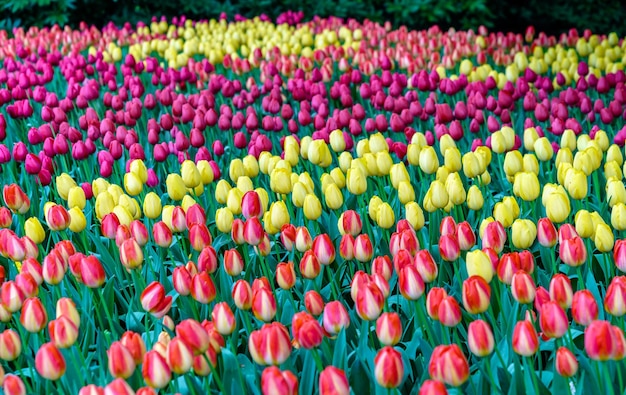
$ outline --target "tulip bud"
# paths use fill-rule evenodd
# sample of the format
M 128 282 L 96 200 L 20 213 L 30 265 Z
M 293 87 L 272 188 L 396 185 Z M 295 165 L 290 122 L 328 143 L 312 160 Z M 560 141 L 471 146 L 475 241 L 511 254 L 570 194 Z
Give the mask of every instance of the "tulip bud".
M 376 381 L 384 388 L 395 388 L 400 385 L 404 377 L 404 365 L 401 354 L 393 348 L 387 345 L 378 352 L 374 360 Z
M 606 361 L 612 358 L 616 348 L 617 340 L 611 325 L 608 321 L 596 320 L 591 323 L 585 330 L 584 335 L 585 350 L 590 359 L 597 361 Z
M 281 371 L 277 366 L 269 366 L 262 372 L 261 383 L 262 394 L 265 395 L 277 394 L 294 395 L 298 393 L 298 383 L 297 378 L 291 371 Z
M 377 319 L 376 326 L 376 333 L 381 344 L 388 346 L 393 346 L 399 342 L 402 336 L 402 326 L 400 318 L 397 313 L 384 313 Z
M 566 347 L 563 346 L 558 349 L 556 353 L 555 364 L 555 369 L 560 376 L 567 377 L 572 377 L 577 373 L 578 369 L 578 362 L 574 354 Z
M 428 367 L 428 371 L 431 378 L 455 387 L 461 386 L 469 377 L 469 365 L 467 359 L 457 344 L 451 345 L 441 345 L 434 348 Z
M 154 350 L 147 352 L 144 356 L 142 371 L 142 375 L 146 384 L 153 388 L 163 388 L 167 386 L 171 379 L 171 371 L 165 358 L 156 351 Z
M 312 290 L 305 293 L 305 308 L 311 315 L 316 316 L 320 315 L 323 311 L 325 306 L 322 296 L 317 292 Z
M 512 340 L 513 350 L 518 354 L 524 356 L 529 357 L 535 354 L 539 347 L 539 340 L 535 329 L 530 321 L 525 320 L 523 321 L 518 321 L 514 328 Z
M 573 293 L 570 280 L 568 277 L 560 273 L 553 276 L 550 283 L 549 289 L 550 299 L 556 301 L 563 309 L 567 309 L 571 306 L 573 297 Z
M 323 315 L 323 324 L 324 328 L 328 334 L 332 336 L 336 336 L 342 329 L 347 328 L 350 324 L 350 319 L 347 311 L 341 302 L 337 301 L 332 301 L 324 306 Z
M 494 336 L 489 324 L 482 320 L 475 320 L 470 323 L 468 327 L 468 345 L 471 352 L 478 357 L 485 357 L 491 354 L 495 346 Z
M 37 351 L 35 361 L 36 369 L 40 376 L 48 380 L 56 381 L 64 375 L 66 370 L 66 365 L 65 360 L 61 352 L 51 343 L 44 343 Z
M 11 329 L 6 329 L 0 333 L 0 360 L 8 361 L 12 361 L 16 359 L 20 356 L 22 351 L 22 347 L 21 340 L 19 334 L 15 330 Z
M 108 350 L 107 349 L 108 365 L 109 371 L 113 377 L 127 379 L 132 375 L 135 369 L 136 365 L 132 355 L 128 349 L 120 342 L 117 341 L 112 343 Z
M 561 338 L 567 331 L 569 324 L 565 311 L 555 301 L 548 301 L 542 305 L 540 312 L 540 319 L 539 323 L 544 335 L 550 338 Z
M 319 382 L 319 387 L 320 395 L 350 395 L 350 388 L 348 380 L 344 371 L 333 366 L 328 366 L 320 373 Z
M 252 305 L 252 290 L 248 282 L 244 280 L 238 280 L 233 287 L 232 294 L 233 300 L 238 309 L 245 310 L 249 310 Z

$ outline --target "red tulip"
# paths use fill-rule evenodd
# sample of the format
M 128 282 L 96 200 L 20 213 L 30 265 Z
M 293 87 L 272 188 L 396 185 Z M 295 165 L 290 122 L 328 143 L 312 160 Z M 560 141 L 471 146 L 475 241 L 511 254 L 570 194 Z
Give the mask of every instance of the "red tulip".
M 144 356 L 142 371 L 142 375 L 146 384 L 153 388 L 163 388 L 167 386 L 171 379 L 171 371 L 164 357 L 157 352 L 153 350 L 148 352 Z
M 549 301 L 544 303 L 540 311 L 540 318 L 539 323 L 544 335 L 550 338 L 561 338 L 566 333 L 569 326 L 569 322 L 566 314 L 562 307 L 556 301 Z
M 478 357 L 484 357 L 490 355 L 493 351 L 495 344 L 494 336 L 489 324 L 482 320 L 475 320 L 468 325 L 468 345 L 471 352 Z
M 427 294 L 426 306 L 428 315 L 434 320 L 439 321 L 439 307 L 443 299 L 448 296 L 444 288 L 434 287 Z
M 120 339 L 120 343 L 129 351 L 133 359 L 137 365 L 141 364 L 143 360 L 144 355 L 146 352 L 146 347 L 145 343 L 139 334 L 131 331 L 126 331 Z
M 6 329 L 0 333 L 0 359 L 6 361 L 12 361 L 16 359 L 20 356 L 22 351 L 22 347 L 21 340 L 19 334 L 15 330 L 11 329 Z
M 388 346 L 393 346 L 399 342 L 402 336 L 402 324 L 399 315 L 396 313 L 384 313 L 377 319 L 376 326 L 376 333 L 381 344 Z
M 577 373 L 578 369 L 578 362 L 574 354 L 566 347 L 561 346 L 556 352 L 555 365 L 555 369 L 560 376 L 567 377 L 572 377 Z
M 298 383 L 297 378 L 291 371 L 282 371 L 278 368 L 274 366 L 269 366 L 263 371 L 261 379 L 261 387 L 263 395 L 279 394 L 292 395 L 296 395 L 298 392 Z
M 235 282 L 233 287 L 232 294 L 233 300 L 238 309 L 245 310 L 249 310 L 252 305 L 252 289 L 248 282 L 242 279 Z
M 626 277 L 622 276 L 613 278 L 610 284 L 607 288 L 604 303 L 605 310 L 614 317 L 622 317 L 626 312 Z
M 592 294 L 589 290 L 581 290 L 574 293 L 571 306 L 572 316 L 573 320 L 580 325 L 587 326 L 589 325 L 598 318 L 599 311 L 597 302 Z
M 386 346 L 379 351 L 374 359 L 376 380 L 381 387 L 386 388 L 396 388 L 401 384 L 404 377 L 404 365 L 401 354 L 393 348 L 389 346 Z
M 281 289 L 288 290 L 294 286 L 296 282 L 296 275 L 293 262 L 282 262 L 277 265 L 276 270 L 276 282 Z
M 523 304 L 529 304 L 533 302 L 535 298 L 536 292 L 536 287 L 534 282 L 531 276 L 527 273 L 521 270 L 519 270 L 513 275 L 511 283 L 511 292 L 514 298 L 518 303 Z
M 547 248 L 552 247 L 556 244 L 557 238 L 557 231 L 554 225 L 549 218 L 542 218 L 538 220 L 537 227 L 537 239 L 540 245 Z
M 556 301 L 564 310 L 570 307 L 572 303 L 573 293 L 570 280 L 566 275 L 559 273 L 553 276 L 551 280 L 549 289 L 550 299 Z
M 612 358 L 616 348 L 617 340 L 611 325 L 608 321 L 595 320 L 585 329 L 584 336 L 585 350 L 589 358 L 598 361 L 606 361 Z
M 47 314 L 40 299 L 35 297 L 24 300 L 20 318 L 20 322 L 27 331 L 32 333 L 36 333 L 42 330 L 47 325 Z
M 235 331 L 236 325 L 236 320 L 234 315 L 232 311 L 226 302 L 220 302 L 215 305 L 212 311 L 212 319 L 218 332 L 223 335 L 229 335 Z
M 108 365 L 109 371 L 113 377 L 127 379 L 132 375 L 136 367 L 136 364 L 131 353 L 120 341 L 117 341 L 112 343 L 108 350 L 107 349 Z
M 344 371 L 333 366 L 328 366 L 320 373 L 319 380 L 319 387 L 320 395 L 346 395 L 350 394 L 350 388 L 348 380 Z
M 323 327 L 330 336 L 336 336 L 342 329 L 349 327 L 350 323 L 350 318 L 346 309 L 342 303 L 338 301 L 332 301 L 325 305 L 323 311 Z
M 49 322 L 48 325 L 48 329 L 52 343 L 59 348 L 67 348 L 72 346 L 76 341 L 78 337 L 78 329 L 74 323 L 66 316 L 63 315 L 58 318 Z
M 430 380 L 425 380 L 422 384 L 418 393 L 418 395 L 447 395 L 448 392 L 444 383 L 436 380 L 428 379 Z
M 463 282 L 462 291 L 462 299 L 464 307 L 470 314 L 477 314 L 484 313 L 489 307 L 490 303 L 491 289 L 488 283 L 480 276 L 472 276 Z M 439 320 L 441 318 L 438 312 Z
M 194 356 L 190 347 L 179 337 L 175 337 L 168 343 L 166 352 L 167 362 L 173 372 L 177 374 L 184 374 L 190 371 L 193 365 Z
M 262 321 L 267 322 L 272 321 L 276 314 L 276 309 L 277 309 L 275 297 L 271 289 L 265 288 L 261 288 L 253 292 L 252 301 L 252 311 L 256 318 Z
M 525 320 L 523 321 L 518 321 L 514 328 L 512 340 L 513 350 L 518 354 L 524 356 L 529 357 L 535 354 L 539 347 L 539 340 L 535 329 L 530 321 Z
M 451 345 L 441 345 L 434 348 L 428 367 L 429 374 L 431 378 L 455 387 L 461 386 L 469 378 L 469 368 L 468 361 L 457 344 Z
M 185 319 L 176 326 L 176 335 L 182 339 L 191 349 L 195 356 L 201 355 L 203 353 L 209 348 L 210 339 L 207 333 L 201 325 L 196 321 L 192 319 Z
M 438 312 L 439 321 L 445 326 L 450 327 L 454 327 L 460 322 L 461 318 L 461 310 L 459 305 L 457 301 L 451 296 L 444 297 L 439 305 Z

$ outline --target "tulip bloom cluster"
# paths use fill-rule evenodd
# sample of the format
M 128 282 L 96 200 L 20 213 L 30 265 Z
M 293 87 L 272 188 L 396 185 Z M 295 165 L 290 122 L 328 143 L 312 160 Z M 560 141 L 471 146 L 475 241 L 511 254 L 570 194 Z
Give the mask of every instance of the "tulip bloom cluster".
M 120 27 L 37 28 L 0 31 L 0 349 L 0 385 L 6 395 L 52 392 L 86 394 L 227 393 L 341 394 L 391 391 L 420 394 L 533 392 L 578 392 L 597 387 L 608 394 L 625 391 L 626 237 L 626 127 L 626 41 L 615 34 L 600 35 L 572 30 L 555 38 L 530 28 L 523 34 L 447 30 L 411 31 L 386 24 L 333 18 L 304 21 L 301 12 L 287 12 L 274 23 L 265 17 L 192 21 L 183 17 Z

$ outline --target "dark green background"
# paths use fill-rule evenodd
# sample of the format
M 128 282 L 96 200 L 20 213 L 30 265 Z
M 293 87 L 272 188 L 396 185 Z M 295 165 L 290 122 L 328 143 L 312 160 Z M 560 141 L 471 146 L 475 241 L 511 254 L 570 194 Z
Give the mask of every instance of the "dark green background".
M 125 0 L 109 1 L 87 0 L 0 0 L 0 28 L 11 28 L 19 26 L 66 24 L 76 27 L 81 20 L 100 27 L 110 21 L 120 25 L 126 22 L 149 21 L 153 15 L 170 17 L 183 14 L 192 19 L 205 19 L 217 17 L 221 12 L 225 12 L 231 17 L 238 13 L 248 17 L 265 13 L 273 19 L 282 12 L 289 10 L 303 10 L 307 19 L 315 15 L 349 17 L 361 20 L 368 18 L 379 22 L 390 21 L 396 26 L 405 25 L 411 28 L 424 28 L 437 23 L 443 28 L 451 26 L 464 29 L 475 28 L 482 24 L 493 30 L 523 32 L 526 26 L 533 24 L 538 32 L 544 31 L 550 34 L 559 34 L 571 28 L 581 30 L 588 28 L 597 33 L 607 33 L 614 31 L 621 35 L 626 35 L 626 8 L 620 0 L 597 1 L 585 0 L 574 1 L 518 0 L 509 1 L 497 0 L 348 0 L 341 1 L 317 0 L 242 0 L 223 1 L 179 0 L 166 1 L 144 0 L 131 1 Z

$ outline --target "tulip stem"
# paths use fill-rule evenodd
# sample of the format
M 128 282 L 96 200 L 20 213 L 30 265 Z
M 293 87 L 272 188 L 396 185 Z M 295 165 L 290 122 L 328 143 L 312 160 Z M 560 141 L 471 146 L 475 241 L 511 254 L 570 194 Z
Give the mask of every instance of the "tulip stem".
M 310 350 L 310 351 L 315 361 L 317 368 L 320 373 L 324 370 L 324 365 L 318 352 L 317 348 L 314 348 Z
M 534 368 L 531 364 L 531 362 L 530 357 L 527 357 L 523 359 L 528 371 L 531 375 L 532 380 L 535 392 L 536 395 L 540 395 L 537 376 Z
M 209 359 L 205 351 L 202 355 L 206 361 L 210 368 L 212 375 L 213 378 L 218 388 L 222 394 L 225 393 L 223 384 L 215 368 Z
M 335 300 L 339 300 L 339 291 L 337 291 L 335 282 L 331 273 L 331 269 L 329 265 L 325 265 L 323 269 L 325 272 L 327 276 L 331 289 L 334 299 Z

